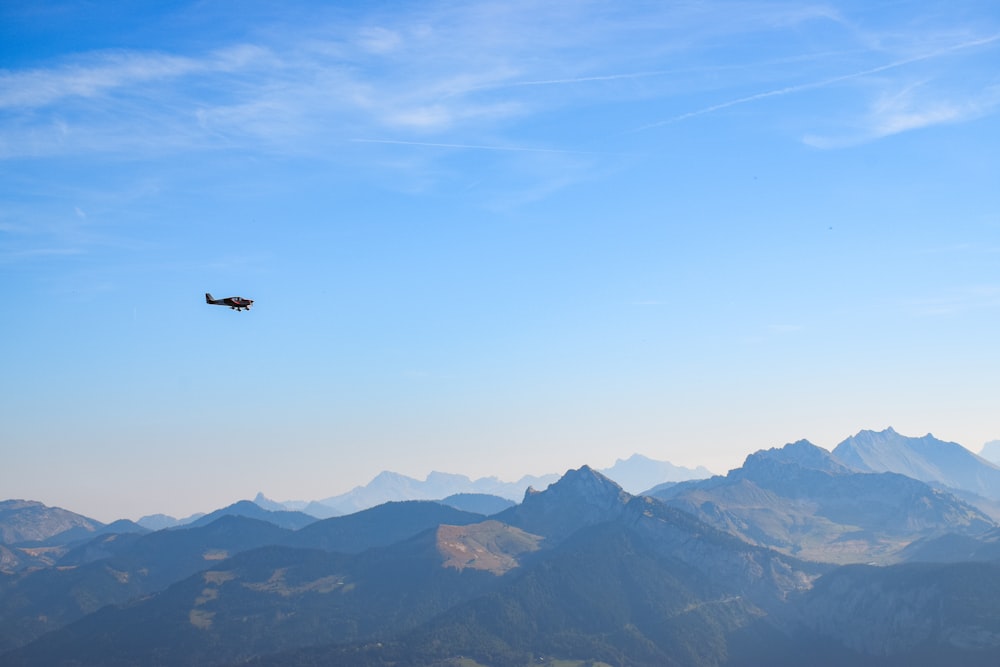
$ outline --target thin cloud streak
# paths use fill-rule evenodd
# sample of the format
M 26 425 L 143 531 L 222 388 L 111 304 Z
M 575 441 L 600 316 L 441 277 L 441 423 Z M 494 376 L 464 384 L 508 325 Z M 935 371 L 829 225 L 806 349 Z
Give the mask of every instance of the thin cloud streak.
M 781 88 L 727 101 L 636 128 L 636 132 L 643 131 L 683 121 L 692 118 L 713 113 L 728 108 L 769 98 L 822 88 L 838 83 L 864 77 L 950 54 L 958 51 L 994 43 L 1000 40 L 1000 33 L 988 37 L 966 42 L 865 70 L 837 76 L 818 81 Z
M 495 90 L 507 88 L 540 86 L 561 85 L 566 85 L 586 83 L 647 78 L 664 76 L 673 73 L 669 70 L 657 70 L 638 72 L 563 78 L 507 82 L 471 87 L 462 92 L 472 92 L 486 90 Z
M 356 143 L 365 143 L 399 145 L 467 150 L 540 153 L 582 155 L 609 155 L 605 152 L 530 147 L 465 144 L 437 142 L 430 142 L 378 139 L 359 139 L 350 140 Z
M 34 259 L 56 257 L 63 257 L 83 255 L 88 252 L 81 248 L 30 248 L 32 249 L 18 250 L 0 253 L 0 264 L 10 264 Z
M 147 53 L 128 51 L 106 52 L 91 55 L 80 62 L 49 69 L 37 69 L 20 72 L 0 71 L 0 108 L 37 108 L 47 106 L 69 97 L 96 97 L 124 87 L 155 81 L 159 81 L 207 72 L 229 72 L 247 67 L 249 62 L 266 54 L 265 50 L 253 46 L 241 45 L 213 52 L 205 60 L 159 53 Z

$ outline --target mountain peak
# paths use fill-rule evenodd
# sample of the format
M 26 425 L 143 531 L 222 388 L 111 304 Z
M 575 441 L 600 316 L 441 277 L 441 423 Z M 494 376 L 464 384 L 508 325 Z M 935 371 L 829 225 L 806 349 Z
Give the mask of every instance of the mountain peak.
M 559 540 L 583 527 L 610 520 L 621 515 L 631 496 L 615 482 L 585 464 L 579 469 L 567 471 L 563 476 L 543 491 L 528 492 L 521 504 L 497 514 L 495 518 L 533 533 Z
M 667 461 L 658 461 L 637 453 L 626 459 L 617 459 L 613 467 L 599 471 L 603 474 L 618 483 L 629 493 L 640 494 L 666 482 L 679 482 L 695 479 L 704 479 L 712 476 L 712 472 L 701 466 L 693 469 L 675 465 Z
M 630 464 L 634 463 L 643 464 L 653 463 L 654 461 L 647 456 L 637 453 L 633 453 L 629 458 L 625 459 L 620 458 L 616 459 L 615 465 Z
M 1000 468 L 956 443 L 941 441 L 929 433 L 920 438 L 904 436 L 896 432 L 891 427 L 881 432 L 862 431 L 840 443 L 833 451 L 833 456 L 843 463 L 865 472 L 896 472 L 921 481 L 940 483 L 952 488 L 963 489 L 989 498 L 1000 499 Z
M 288 509 L 283 504 L 268 498 L 261 492 L 258 492 L 252 502 L 263 509 L 273 511 L 284 511 Z
M 847 467 L 835 459 L 830 452 L 813 444 L 807 440 L 803 439 L 786 445 L 784 447 L 758 451 L 748 456 L 741 470 L 745 472 L 758 472 L 791 465 L 803 468 L 838 474 L 850 471 Z
M 608 501 L 617 502 L 623 495 L 627 495 L 619 484 L 587 465 L 583 465 L 580 469 L 567 471 L 558 481 L 549 486 L 548 490 L 554 493 L 571 495 L 583 501 L 603 504 Z
M 374 477 L 370 483 L 371 484 L 387 483 L 410 482 L 416 481 L 415 479 L 393 471 L 383 470 Z

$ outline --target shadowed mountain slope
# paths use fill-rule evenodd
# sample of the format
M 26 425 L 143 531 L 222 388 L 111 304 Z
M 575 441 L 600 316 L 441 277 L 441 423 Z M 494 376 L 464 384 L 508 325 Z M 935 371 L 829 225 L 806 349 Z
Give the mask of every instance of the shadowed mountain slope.
M 107 607 L 0 658 L 4 665 L 52 665 L 71 657 L 74 665 L 211 665 L 243 661 L 255 655 L 324 642 L 345 642 L 393 638 L 496 583 L 498 576 L 482 569 L 449 567 L 435 529 L 390 547 L 369 550 L 357 555 L 287 547 L 263 547 L 219 562 L 152 597 L 135 601 L 123 607 Z
M 100 537 L 71 553 L 56 567 L 38 570 L 0 580 L 0 650 L 18 646 L 110 604 L 123 604 L 135 598 L 162 590 L 171 584 L 242 551 L 286 540 L 290 532 L 269 523 L 244 517 L 224 516 L 211 524 L 197 528 L 162 531 L 145 535 L 111 535 Z
M 359 552 L 372 547 L 392 544 L 444 523 L 462 525 L 479 521 L 485 517 L 427 501 L 411 501 L 374 508 L 357 517 L 350 516 L 322 521 L 307 517 L 310 525 L 295 533 L 269 522 L 221 511 L 219 518 L 208 524 L 161 531 L 144 535 L 108 535 L 95 538 L 73 549 L 60 560 L 58 568 L 49 568 L 0 579 L 0 650 L 13 648 L 86 615 L 107 604 L 123 604 L 135 598 L 160 591 L 180 580 L 241 552 L 269 545 L 285 545 L 334 551 Z M 261 515 L 271 519 L 284 513 L 258 509 Z
M 840 568 L 824 576 L 796 602 L 796 624 L 865 656 L 894 656 L 908 660 L 910 664 L 968 664 L 991 655 L 995 661 L 1000 655 L 1000 607 L 995 603 L 1000 596 L 1000 563 L 952 563 L 948 564 L 906 564 L 884 568 L 853 566 Z M 949 652 L 959 653 L 969 651 L 969 661 L 942 660 Z M 934 653 L 941 654 L 935 662 Z
M 460 510 L 489 516 L 514 506 L 515 502 L 499 496 L 484 494 L 461 493 L 449 496 L 438 502 Z
M 22 570 L 50 566 L 60 559 L 74 544 L 89 540 L 98 535 L 121 533 L 144 533 L 149 531 L 134 522 L 122 520 L 106 525 L 100 522 L 61 508 L 49 507 L 39 502 L 22 500 L 0 501 L 0 572 L 12 573 Z
M 296 532 L 286 543 L 291 546 L 349 553 L 357 553 L 373 547 L 390 545 L 442 524 L 464 525 L 484 520 L 484 515 L 464 511 L 433 501 L 403 501 L 387 503 L 349 515 L 331 518 L 318 521 Z
M 981 535 L 971 536 L 952 533 L 919 540 L 907 546 L 900 554 L 902 560 L 908 562 L 962 562 L 991 561 L 1000 563 L 1000 527 Z
M 302 667 L 322 664 L 383 666 L 482 665 L 516 667 L 560 661 L 564 664 L 602 664 L 635 667 L 727 667 L 792 666 L 935 667 L 946 665 L 993 667 L 1000 659 L 1000 615 L 994 602 L 1000 594 L 1000 563 L 838 567 L 818 579 L 812 587 L 789 592 L 777 608 L 758 607 L 744 585 L 755 570 L 747 567 L 742 576 L 729 577 L 691 568 L 688 563 L 677 562 L 619 522 L 587 527 L 550 551 L 533 567 L 398 638 L 386 642 L 316 647 L 255 659 L 249 663 L 258 667 Z

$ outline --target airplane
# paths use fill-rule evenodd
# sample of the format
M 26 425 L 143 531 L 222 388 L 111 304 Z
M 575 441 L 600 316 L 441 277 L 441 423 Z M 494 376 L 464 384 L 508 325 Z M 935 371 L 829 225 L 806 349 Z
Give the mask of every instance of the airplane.
M 250 299 L 245 299 L 239 296 L 220 299 L 214 299 L 210 293 L 205 293 L 206 304 L 227 306 L 238 311 L 249 310 L 254 301 Z

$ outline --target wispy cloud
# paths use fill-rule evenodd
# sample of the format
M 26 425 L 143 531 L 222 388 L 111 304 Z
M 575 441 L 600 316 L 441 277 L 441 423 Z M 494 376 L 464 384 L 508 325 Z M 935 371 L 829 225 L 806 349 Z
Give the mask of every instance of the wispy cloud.
M 671 117 L 667 119 L 639 127 L 637 131 L 646 130 L 717 112 L 729 108 L 772 98 L 818 89 L 853 80 L 871 76 L 917 63 L 949 55 L 959 51 L 990 45 L 1000 41 L 1000 33 L 985 37 L 966 41 L 874 67 L 800 84 L 774 89 L 736 98 Z M 920 127 L 942 119 L 954 119 L 959 115 L 953 111 L 949 112 L 938 110 L 921 118 L 914 116 L 908 123 L 897 116 L 897 127 L 888 129 L 880 137 L 887 133 Z
M 968 286 L 948 293 L 910 300 L 907 305 L 911 311 L 918 315 L 931 317 L 938 316 L 949 316 L 979 310 L 1000 308 L 1000 285 L 981 284 Z
M 1000 86 L 994 86 L 970 95 L 946 92 L 932 88 L 923 82 L 906 85 L 899 91 L 883 91 L 873 100 L 867 114 L 856 119 L 853 131 L 845 134 L 823 135 L 808 135 L 802 140 L 808 145 L 819 148 L 837 148 L 859 144 L 905 132 L 943 124 L 954 124 L 971 121 L 993 113 L 1000 107 Z
M 17 72 L 0 70 L 0 108 L 35 108 L 44 107 L 69 98 L 92 98 L 110 95 L 119 90 L 200 73 L 217 72 L 231 72 L 244 69 L 253 61 L 267 55 L 265 50 L 247 44 L 216 51 L 203 58 L 193 58 L 161 53 L 148 53 L 129 51 L 109 51 L 84 54 L 73 62 L 43 69 L 39 68 Z
M 256 148 L 300 150 L 366 130 L 401 130 L 426 135 L 471 128 L 478 131 L 582 101 L 553 91 L 575 84 L 586 100 L 586 85 L 599 97 L 609 93 L 602 86 L 652 80 L 666 86 L 670 68 L 662 67 L 664 56 L 683 51 L 699 40 L 740 31 L 769 30 L 817 17 L 815 9 L 775 10 L 770 4 L 752 5 L 739 17 L 725 16 L 695 6 L 675 5 L 632 10 L 601 2 L 557 2 L 541 7 L 534 3 L 507 2 L 469 5 L 429 4 L 410 13 L 339 13 L 336 22 L 319 14 L 316 24 L 270 31 L 264 41 L 229 45 L 203 54 L 115 51 L 78 54 L 52 67 L 0 72 L 0 108 L 9 114 L 0 125 L 0 151 L 4 157 L 124 151 L 175 150 L 254 143 Z
M 67 98 L 76 97 L 88 98 L 107 94 L 122 87 L 165 78 L 181 76 L 199 68 L 198 62 L 191 59 L 161 54 L 141 54 L 122 52 L 114 52 L 88 56 L 77 62 L 48 69 L 36 69 L 20 72 L 0 72 L 0 108 L 36 108 L 46 106 Z
M 637 128 L 645 131 L 738 106 L 874 77 L 959 52 L 994 46 L 1000 35 L 966 39 L 842 74 L 822 75 L 839 54 L 856 54 L 859 42 L 843 35 L 803 49 L 795 33 L 813 24 L 842 29 L 848 23 L 827 4 L 738 3 L 724 11 L 696 3 L 628 7 L 596 2 L 555 2 L 540 8 L 534 3 L 429 4 L 408 13 L 341 12 L 335 21 L 318 13 L 314 24 L 287 26 L 259 34 L 257 43 L 234 43 L 201 53 L 102 51 L 70 55 L 52 67 L 0 71 L 0 158 L 73 154 L 118 154 L 131 156 L 233 148 L 264 152 L 337 154 L 331 148 L 357 137 L 397 134 L 400 145 L 446 146 L 517 152 L 556 150 L 586 152 L 595 137 L 619 137 L 624 110 L 645 115 L 653 104 L 677 107 L 689 99 L 703 99 L 707 90 L 739 90 L 792 73 L 803 82 L 735 96 Z M 915 103 L 873 110 L 868 136 L 882 136 L 935 123 L 959 121 L 995 109 L 993 98 L 985 96 L 973 102 L 958 100 L 934 107 Z M 557 112 L 578 112 L 613 103 L 619 109 L 606 120 L 589 116 L 591 126 L 536 150 L 538 139 L 526 140 L 526 122 Z M 762 40 L 784 43 L 748 63 L 744 49 L 752 47 L 756 58 Z M 836 143 L 817 132 L 807 140 L 816 145 Z M 913 43 L 930 43 L 916 35 Z

